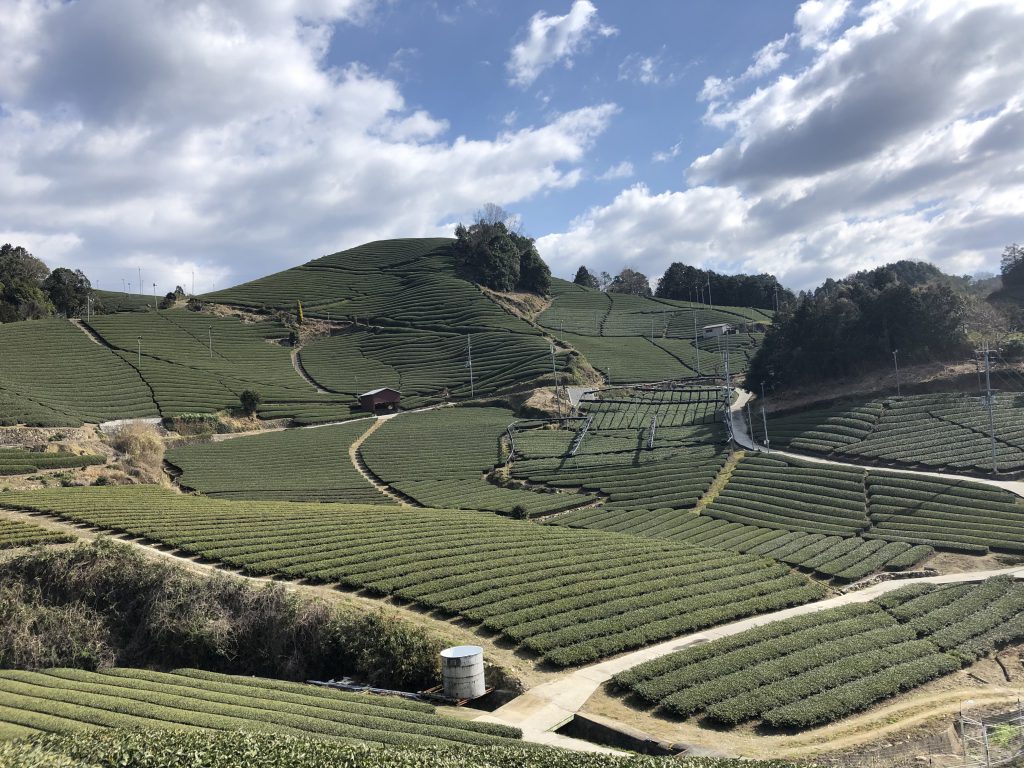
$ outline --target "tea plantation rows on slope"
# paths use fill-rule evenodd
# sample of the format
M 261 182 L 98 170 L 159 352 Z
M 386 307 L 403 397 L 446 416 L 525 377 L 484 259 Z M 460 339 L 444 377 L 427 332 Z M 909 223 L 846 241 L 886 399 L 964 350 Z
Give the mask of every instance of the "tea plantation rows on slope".
M 718 547 L 767 556 L 825 575 L 847 580 L 861 578 L 878 569 L 900 569 L 914 564 L 930 554 L 932 547 L 983 555 L 990 550 L 1018 554 L 1024 552 L 1024 505 L 1013 493 L 975 483 L 802 462 L 794 459 L 755 455 L 742 458 L 714 499 L 697 514 L 678 509 L 588 509 L 558 517 L 556 524 L 601 529 Z
M 757 719 L 773 727 L 802 728 L 839 719 L 883 699 L 959 669 L 1001 646 L 1024 639 L 1024 585 L 1002 576 L 982 583 L 934 587 L 926 584 L 907 587 L 866 604 L 853 605 L 774 623 L 650 661 L 617 676 L 614 683 L 680 717 L 702 713 L 711 720 L 730 725 Z
M 713 308 L 676 301 L 597 291 L 554 278 L 552 282 L 552 304 L 538 318 L 538 323 L 558 338 L 573 345 L 613 383 L 628 383 L 694 376 L 699 372 L 704 375 L 720 375 L 724 373 L 723 347 L 730 348 L 732 372 L 741 372 L 763 337 L 758 331 L 705 340 L 697 338 L 705 325 L 720 323 L 746 328 L 771 322 L 770 313 L 755 309 L 732 307 Z
M 785 445 L 797 450 L 911 466 L 990 472 L 992 468 L 991 433 L 987 407 L 980 397 L 963 394 L 936 394 L 874 400 L 773 417 L 770 426 L 772 444 Z M 1024 472 L 1024 394 L 1010 392 L 997 395 L 994 407 L 997 466 L 1000 472 Z
M 300 301 L 306 315 L 323 318 L 356 320 L 363 324 L 462 332 L 504 329 L 520 333 L 536 334 L 535 330 L 525 322 L 505 312 L 472 284 L 455 276 L 448 237 L 378 241 L 317 259 L 306 264 L 223 291 L 208 294 L 205 299 L 226 304 L 253 308 L 268 307 L 295 312 Z
M 31 546 L 37 544 L 48 544 L 69 543 L 75 540 L 74 536 L 16 520 L 11 520 L 0 517 L 0 549 Z
M 7 761 L 17 768 L 51 765 L 63 768 L 179 768 L 183 753 L 203 768 L 381 768 L 464 768 L 468 766 L 486 766 L 490 768 L 801 768 L 793 763 L 774 761 L 752 761 L 726 758 L 618 756 L 584 753 L 529 745 L 481 747 L 463 744 L 440 747 L 407 747 L 381 746 L 263 733 L 241 732 L 194 733 L 174 730 L 146 731 L 105 730 L 91 732 L 87 740 L 76 736 L 53 735 L 13 744 L 0 744 L 0 762 Z
M 322 387 L 331 392 L 355 395 L 372 388 L 389 386 L 402 391 L 403 407 L 410 408 L 450 397 L 456 399 L 485 396 L 516 387 L 525 387 L 539 379 L 551 384 L 552 364 L 549 342 L 539 335 L 494 331 L 460 334 L 431 331 L 389 329 L 376 332 L 357 330 L 316 339 L 301 349 L 300 360 L 307 373 Z M 559 351 L 554 360 L 557 371 L 564 372 L 567 354 Z M 473 363 L 471 384 L 468 362 L 471 350 Z
M 108 488 L 72 488 L 0 494 L 0 506 L 49 513 L 170 544 L 186 552 L 225 562 L 253 574 L 274 574 L 340 584 L 382 595 L 391 595 L 464 616 L 502 634 L 560 666 L 580 664 L 739 617 L 775 610 L 822 597 L 823 589 L 771 560 L 649 539 L 517 522 L 486 513 L 373 506 L 240 502 L 176 495 L 151 486 Z
M 398 699 L 325 690 L 300 684 L 185 669 L 168 673 L 116 668 L 93 672 L 76 669 L 52 669 L 36 671 L 0 670 L 0 738 L 20 737 L 35 732 L 72 732 L 102 728 L 160 728 L 252 731 L 331 738 L 407 746 L 459 744 L 470 745 L 498 745 L 520 737 L 519 731 L 505 726 L 472 722 L 438 715 L 432 706 Z
M 61 452 L 49 452 L 0 448 L 0 476 L 33 473 L 40 470 L 59 469 L 72 469 L 105 464 L 107 460 L 103 456 L 91 454 L 80 455 L 65 451 Z
M 134 368 L 102 346 L 91 341 L 83 332 L 67 322 L 57 319 L 0 324 L 0 347 L 3 351 L 3 363 L 0 367 L 0 425 L 26 424 L 31 425 L 76 426 L 85 421 L 97 422 L 120 418 L 151 417 L 159 415 L 151 391 Z
M 296 501 L 344 501 L 350 503 L 383 504 L 391 503 L 389 498 L 377 491 L 356 469 L 349 458 L 349 446 L 374 423 L 366 418 L 344 424 L 239 437 L 219 443 L 203 443 L 175 448 L 168 452 L 166 460 L 184 472 L 177 480 L 183 487 L 198 490 L 210 496 L 228 499 L 276 499 Z

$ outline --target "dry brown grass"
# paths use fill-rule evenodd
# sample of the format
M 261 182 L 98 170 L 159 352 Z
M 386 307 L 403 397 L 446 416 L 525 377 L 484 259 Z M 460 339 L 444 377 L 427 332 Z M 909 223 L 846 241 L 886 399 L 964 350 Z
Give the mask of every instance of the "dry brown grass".
M 137 421 L 125 424 L 112 431 L 107 439 L 108 444 L 116 451 L 119 468 L 129 476 L 143 484 L 169 484 L 163 470 L 163 461 L 165 450 L 165 445 L 158 429 L 153 425 Z

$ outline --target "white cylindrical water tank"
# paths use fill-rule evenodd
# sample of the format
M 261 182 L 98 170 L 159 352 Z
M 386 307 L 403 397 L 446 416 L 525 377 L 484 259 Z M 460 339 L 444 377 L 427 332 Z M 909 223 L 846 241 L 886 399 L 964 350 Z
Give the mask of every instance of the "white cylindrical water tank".
M 459 700 L 466 699 L 475 699 L 484 695 L 486 691 L 484 670 L 483 649 L 478 646 L 458 646 L 445 649 L 441 652 L 442 682 L 443 693 L 446 698 Z

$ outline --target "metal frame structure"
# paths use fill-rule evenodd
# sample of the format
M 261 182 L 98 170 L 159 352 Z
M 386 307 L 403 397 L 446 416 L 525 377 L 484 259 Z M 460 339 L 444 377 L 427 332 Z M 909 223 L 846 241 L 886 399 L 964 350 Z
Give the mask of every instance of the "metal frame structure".
M 956 720 L 963 751 L 963 768 L 989 768 L 1014 764 L 1024 755 L 1024 709 L 1018 700 L 1017 709 L 1004 714 L 972 717 L 961 712 Z

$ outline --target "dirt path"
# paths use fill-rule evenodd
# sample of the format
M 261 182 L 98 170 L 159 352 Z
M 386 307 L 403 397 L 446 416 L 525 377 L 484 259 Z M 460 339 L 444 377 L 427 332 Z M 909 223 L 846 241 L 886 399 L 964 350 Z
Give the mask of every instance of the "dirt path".
M 86 327 L 80 319 L 71 319 L 69 322 L 83 332 L 88 338 L 96 344 L 103 347 L 107 347 L 93 331 Z
M 383 495 L 402 506 L 412 506 L 406 498 L 396 493 L 387 485 L 379 480 L 369 469 L 359 452 L 361 445 L 378 429 L 382 426 L 384 422 L 392 418 L 397 414 L 375 417 L 370 427 L 351 444 L 348 452 L 351 463 L 364 479 Z
M 304 368 L 299 358 L 301 347 L 297 347 L 291 350 L 290 357 L 292 365 L 297 374 L 307 383 L 315 389 L 318 394 L 329 394 L 329 392 L 318 385 L 318 383 L 311 378 Z

